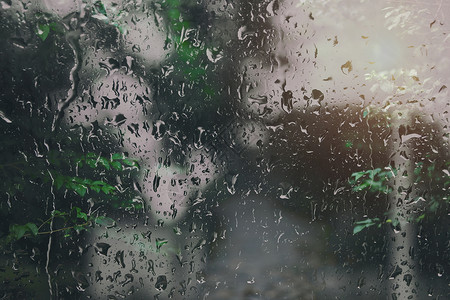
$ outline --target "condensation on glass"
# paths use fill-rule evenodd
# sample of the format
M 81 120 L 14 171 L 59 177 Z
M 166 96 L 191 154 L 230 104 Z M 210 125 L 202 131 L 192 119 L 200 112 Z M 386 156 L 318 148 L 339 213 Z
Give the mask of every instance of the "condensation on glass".
M 357 0 L 286 1 L 98 0 L 1 1 L 0 15 L 0 131 L 1 218 L 0 227 L 0 296 L 7 299 L 444 299 L 449 298 L 449 201 L 450 177 L 448 71 L 449 7 L 445 1 L 375 1 Z

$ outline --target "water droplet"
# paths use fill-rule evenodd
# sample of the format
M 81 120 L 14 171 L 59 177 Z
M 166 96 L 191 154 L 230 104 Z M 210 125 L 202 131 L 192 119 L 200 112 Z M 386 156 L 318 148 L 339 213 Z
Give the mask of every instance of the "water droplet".
M 124 251 L 122 250 L 120 250 L 116 252 L 115 258 L 115 262 L 116 262 L 120 265 L 121 265 L 122 268 L 125 268 L 124 257 Z
M 281 99 L 282 108 L 285 112 L 290 113 L 292 112 L 293 108 L 293 95 L 292 91 L 284 91 L 282 95 L 282 101 Z
M 209 60 L 214 63 L 218 62 L 219 60 L 223 58 L 223 51 L 220 50 L 216 48 L 211 48 L 213 49 L 207 48 L 206 51 L 207 56 L 208 60 Z
M 112 246 L 106 243 L 96 243 L 94 248 L 97 254 L 107 256 L 108 249 Z
M 411 274 L 405 274 L 403 278 L 404 281 L 406 282 L 407 286 L 410 286 L 410 284 L 412 280 L 412 278 L 413 278 Z
M 167 287 L 167 279 L 165 275 L 161 275 L 157 277 L 157 282 L 156 280 L 155 288 L 160 291 L 165 290 Z

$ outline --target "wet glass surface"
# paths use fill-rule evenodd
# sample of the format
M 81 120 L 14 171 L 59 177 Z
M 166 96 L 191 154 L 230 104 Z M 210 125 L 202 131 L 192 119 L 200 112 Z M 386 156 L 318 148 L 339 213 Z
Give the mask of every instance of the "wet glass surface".
M 2 0 L 0 11 L 0 200 L 0 298 L 5 299 L 441 299 L 450 298 L 449 198 L 450 194 L 449 105 L 449 5 L 445 1 L 285 0 L 259 1 L 210 0 L 115 1 L 61 0 L 23 1 Z

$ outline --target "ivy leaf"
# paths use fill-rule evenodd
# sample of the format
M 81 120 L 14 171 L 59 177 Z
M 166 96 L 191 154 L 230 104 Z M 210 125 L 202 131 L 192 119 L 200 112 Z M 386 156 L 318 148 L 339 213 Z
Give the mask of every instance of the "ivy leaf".
M 38 24 L 38 27 L 36 31 L 37 35 L 41 38 L 42 41 L 45 41 L 47 38 L 49 34 L 50 30 L 50 26 L 47 24 Z
M 30 230 L 28 231 L 32 231 L 31 232 L 35 237 L 38 234 L 38 230 L 39 231 L 37 226 L 35 225 L 37 224 L 31 223 L 27 223 L 25 226 Z
M 27 232 L 28 228 L 27 226 L 15 224 L 12 224 L 9 229 L 10 230 L 10 234 L 14 239 L 18 240 L 23 237 L 26 232 Z

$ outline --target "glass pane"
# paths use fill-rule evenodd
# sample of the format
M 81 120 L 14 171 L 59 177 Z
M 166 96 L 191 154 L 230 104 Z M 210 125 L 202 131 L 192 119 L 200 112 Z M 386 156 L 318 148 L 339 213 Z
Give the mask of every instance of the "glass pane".
M 448 42 L 450 6 L 444 1 L 288 0 L 247 1 L 139 0 L 66 0 L 20 1 L 2 0 L 0 11 L 0 133 L 0 216 L 0 297 L 7 299 L 394 299 L 450 299 L 449 282 L 450 243 L 448 234 L 450 177 L 448 71 L 450 66 Z

